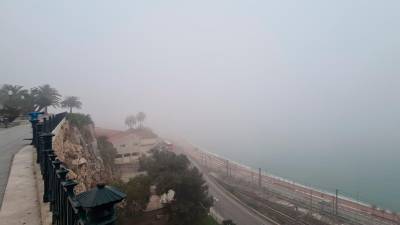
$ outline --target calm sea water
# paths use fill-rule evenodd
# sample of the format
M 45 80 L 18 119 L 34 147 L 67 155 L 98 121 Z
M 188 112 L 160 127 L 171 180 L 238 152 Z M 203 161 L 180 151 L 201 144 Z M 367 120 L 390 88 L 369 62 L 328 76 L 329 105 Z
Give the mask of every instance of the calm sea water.
M 229 138 L 210 138 L 205 137 L 198 139 L 192 137 L 193 143 L 209 151 L 238 162 L 256 168 L 261 168 L 273 174 L 310 186 L 332 192 L 336 189 L 343 195 L 379 206 L 388 209 L 400 212 L 400 151 L 394 147 L 377 148 L 377 147 L 360 146 L 348 144 L 348 148 L 339 148 L 335 144 L 313 145 L 302 143 L 297 143 L 289 145 L 284 145 L 271 142 L 265 138 L 249 140 L 245 138 L 241 139 L 237 138 L 229 140 Z

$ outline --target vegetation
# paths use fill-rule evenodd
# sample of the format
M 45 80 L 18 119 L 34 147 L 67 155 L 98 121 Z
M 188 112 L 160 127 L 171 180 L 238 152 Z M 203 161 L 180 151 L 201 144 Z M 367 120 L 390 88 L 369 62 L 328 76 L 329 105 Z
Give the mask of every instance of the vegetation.
M 89 114 L 85 115 L 86 114 L 76 113 L 69 113 L 66 118 L 70 123 L 70 124 L 74 125 L 80 129 L 85 126 L 91 124 L 93 124 L 93 122 Z
M 146 170 L 153 184 L 157 185 L 157 193 L 162 194 L 167 192 L 171 189 L 175 191 L 175 196 L 173 201 L 165 205 L 166 210 L 169 215 L 169 222 L 174 225 L 201 224 L 201 221 L 206 217 L 210 207 L 212 206 L 212 197 L 209 196 L 207 187 L 201 173 L 194 167 L 190 167 L 190 163 L 186 156 L 182 155 L 177 155 L 171 152 L 154 150 L 152 156 L 144 156 L 140 158 L 140 170 Z
M 21 114 L 26 114 L 34 109 L 33 97 L 31 96 L 31 92 L 18 85 L 10 85 L 6 84 L 1 87 L 0 92 L 0 116 L 6 118 L 7 118 L 7 122 L 11 122 L 17 117 Z
M 145 113 L 143 112 L 139 112 L 136 116 L 136 118 L 139 124 L 140 129 L 141 128 L 143 127 L 143 123 L 146 117 Z
M 126 124 L 129 128 L 130 129 L 134 129 L 137 123 L 139 128 L 143 128 L 143 123 L 146 117 L 146 114 L 143 112 L 138 112 L 136 116 L 134 115 L 130 115 L 126 117 L 125 122 L 125 126 Z
M 37 101 L 35 102 L 38 107 L 38 111 L 41 111 L 43 108 L 46 113 L 48 112 L 48 107 L 51 106 L 58 106 L 59 104 L 60 98 L 61 96 L 56 89 L 47 84 L 45 84 L 31 90 L 31 92 Z
M 144 210 L 145 210 L 150 198 L 150 192 L 151 180 L 149 176 L 145 175 L 139 175 L 129 180 L 129 182 L 125 183 L 120 182 L 115 184 L 114 185 L 127 194 L 126 203 L 125 207 L 122 210 L 120 214 L 120 219 L 128 218 L 133 216 L 133 217 L 141 215 Z
M 219 225 L 219 223 L 214 220 L 211 216 L 208 216 L 206 217 L 202 220 L 200 221 L 199 225 Z
M 69 108 L 69 112 L 72 113 L 72 109 L 75 108 L 80 109 L 82 105 L 82 103 L 79 99 L 78 97 L 74 96 L 67 96 L 61 103 L 61 107 L 64 108 Z
M 25 115 L 33 111 L 43 111 L 47 112 L 49 106 L 57 107 L 59 105 L 61 96 L 58 91 L 54 88 L 47 84 L 36 87 L 29 89 L 24 89 L 23 86 L 6 84 L 0 88 L 0 117 L 4 118 L 8 122 L 12 122 L 16 118 L 21 115 Z M 70 112 L 72 112 L 72 108 L 80 108 L 82 105 L 78 97 L 73 96 L 69 97 L 66 97 L 64 101 L 60 103 L 62 107 L 70 109 Z
M 135 126 L 137 122 L 136 117 L 134 115 L 131 115 L 127 116 L 125 120 L 125 124 L 131 129 L 135 128 Z
M 113 144 L 109 142 L 105 136 L 102 136 L 97 138 L 97 143 L 101 158 L 102 158 L 105 166 L 106 167 L 112 172 L 114 176 L 116 172 L 115 169 L 116 169 L 115 165 L 114 160 L 117 154 L 117 150 L 114 148 Z

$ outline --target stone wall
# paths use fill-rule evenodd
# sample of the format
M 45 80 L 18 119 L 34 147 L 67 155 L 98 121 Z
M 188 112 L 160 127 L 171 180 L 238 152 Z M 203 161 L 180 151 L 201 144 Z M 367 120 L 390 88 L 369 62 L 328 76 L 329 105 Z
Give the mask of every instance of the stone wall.
M 66 120 L 61 126 L 54 139 L 53 144 L 53 148 L 58 157 L 66 166 L 70 170 L 68 178 L 77 180 L 79 184 L 75 188 L 76 192 L 79 193 L 87 190 L 95 186 L 97 183 L 104 182 L 109 183 L 112 179 L 112 173 L 105 168 L 97 147 L 97 140 L 94 134 L 94 128 L 93 124 L 85 126 L 80 129 L 72 125 Z

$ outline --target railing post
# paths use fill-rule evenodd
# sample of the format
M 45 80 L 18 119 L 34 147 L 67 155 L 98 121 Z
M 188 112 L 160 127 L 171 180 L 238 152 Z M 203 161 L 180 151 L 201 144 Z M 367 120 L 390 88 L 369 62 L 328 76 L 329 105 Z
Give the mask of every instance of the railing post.
M 41 144 L 41 148 L 39 148 L 39 160 L 41 171 L 44 179 L 45 174 L 46 170 L 45 172 L 46 161 L 48 156 L 47 155 L 47 151 L 52 149 L 52 138 L 54 135 L 50 133 L 44 133 L 40 135 Z
M 47 187 L 47 199 L 49 203 L 50 201 L 50 212 L 51 210 L 51 206 L 53 199 L 53 182 L 54 176 L 53 178 L 54 172 L 53 162 L 56 158 L 56 154 L 55 156 L 54 151 L 50 152 L 49 152 L 48 156 L 47 169 L 48 178 Z
M 34 145 L 35 146 L 37 136 L 36 135 L 36 124 L 39 122 L 37 121 L 39 120 L 35 119 L 30 121 L 32 126 L 32 140 L 31 145 Z
M 43 129 L 43 124 L 40 122 L 39 121 L 36 125 L 36 131 L 35 146 L 37 153 L 37 163 L 40 163 L 41 152 L 40 151 L 41 143 L 40 138 L 39 138 L 42 133 Z
M 50 211 L 54 211 L 55 207 L 57 192 L 57 180 L 58 182 L 56 171 L 60 169 L 60 164 L 61 164 L 60 160 L 56 158 L 56 159 L 52 161 L 52 168 L 53 168 L 51 176 L 52 176 L 51 183 L 51 196 Z
M 74 188 L 78 183 L 72 180 L 67 180 L 64 182 L 62 182 L 62 186 L 64 190 L 64 197 L 66 205 L 66 209 L 64 213 L 63 219 L 63 223 L 61 223 L 67 225 L 71 224 L 74 224 L 77 219 L 77 215 L 74 212 L 72 202 L 75 198 Z
M 51 162 L 51 158 L 50 157 L 51 155 L 55 157 L 54 155 L 54 151 L 51 149 L 45 149 L 44 151 L 43 149 L 44 157 L 43 161 L 44 167 L 43 165 L 44 170 L 43 175 L 44 185 L 43 198 L 43 202 L 49 202 L 50 188 L 50 176 L 51 170 L 50 166 Z
M 63 193 L 61 185 L 62 182 L 65 181 L 68 170 L 63 167 L 60 167 L 60 169 L 56 171 L 56 180 L 57 178 L 56 185 L 56 200 L 55 204 L 56 208 L 55 212 L 53 214 L 53 223 L 56 224 L 57 225 L 61 225 L 61 217 L 64 210 L 64 203 L 62 197 Z
M 54 115 L 51 115 L 49 119 L 49 124 L 51 129 L 50 131 L 51 133 L 54 129 L 55 128 L 54 123 Z
M 47 122 L 47 118 L 44 117 L 43 120 L 43 131 L 44 133 L 48 133 L 48 123 L 47 124 L 48 120 Z

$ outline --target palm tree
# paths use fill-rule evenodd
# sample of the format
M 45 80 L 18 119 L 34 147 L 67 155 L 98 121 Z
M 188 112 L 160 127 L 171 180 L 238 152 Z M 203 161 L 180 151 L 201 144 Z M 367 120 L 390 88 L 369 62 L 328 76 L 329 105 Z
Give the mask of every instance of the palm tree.
M 24 89 L 22 89 L 23 87 L 24 86 L 4 84 L 0 90 L 0 103 L 4 104 L 2 105 L 6 105 L 13 106 L 20 105 L 25 96 L 29 94 L 28 90 Z
M 139 125 L 142 129 L 143 125 L 143 121 L 145 120 L 146 116 L 144 112 L 139 112 L 139 114 L 138 112 L 136 116 L 138 123 L 139 121 Z
M 75 108 L 80 109 L 82 105 L 82 103 L 79 99 L 78 97 L 74 96 L 67 96 L 61 103 L 61 107 L 64 108 L 69 108 L 71 114 L 72 112 L 72 108 Z
M 135 116 L 134 115 L 130 115 L 128 116 L 127 116 L 125 120 L 125 124 L 131 129 L 133 129 L 135 126 L 137 122 L 137 120 Z
M 32 88 L 32 93 L 35 97 L 37 106 L 39 107 L 38 109 L 39 111 L 43 109 L 47 114 L 47 110 L 49 106 L 53 106 L 55 107 L 59 105 L 60 98 L 61 96 L 56 89 L 47 84 L 46 84 L 33 89 Z
M 18 85 L 12 85 L 6 84 L 1 87 L 0 92 L 0 115 L 7 117 L 10 122 L 14 119 L 21 114 L 25 114 L 33 109 L 33 103 L 29 101 L 30 99 L 30 95 L 29 91 Z

